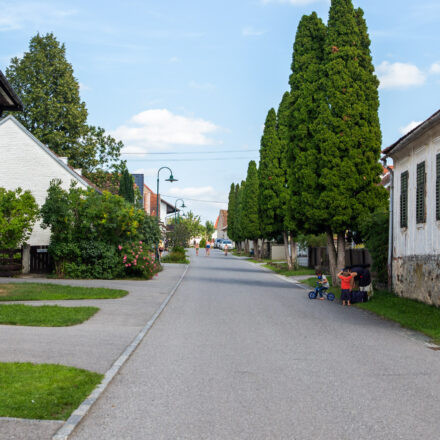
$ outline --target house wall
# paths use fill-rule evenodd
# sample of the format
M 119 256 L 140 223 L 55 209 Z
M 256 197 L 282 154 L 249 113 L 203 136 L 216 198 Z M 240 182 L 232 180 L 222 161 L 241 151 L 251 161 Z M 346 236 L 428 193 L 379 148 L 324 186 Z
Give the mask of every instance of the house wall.
M 39 206 L 43 205 L 46 199 L 47 193 L 51 180 L 57 178 L 62 180 L 62 188 L 69 189 L 71 181 L 77 181 L 74 176 L 45 151 L 39 145 L 11 120 L 6 120 L 0 127 L 0 186 L 8 190 L 14 190 L 19 187 L 25 190 L 30 190 Z M 50 240 L 50 229 L 43 230 L 38 222 L 35 226 L 32 235 L 28 241 L 29 245 L 48 245 Z M 79 187 L 86 188 L 86 186 L 78 181 Z
M 435 205 L 436 195 L 436 154 L 440 153 L 440 126 L 437 126 L 393 156 L 395 171 L 394 181 L 393 226 L 393 287 L 396 294 L 440 306 L 440 223 L 436 219 Z M 417 164 L 425 161 L 426 183 L 426 224 L 416 224 L 416 186 Z M 408 228 L 400 228 L 400 212 L 401 174 L 406 171 L 409 173 L 408 188 Z

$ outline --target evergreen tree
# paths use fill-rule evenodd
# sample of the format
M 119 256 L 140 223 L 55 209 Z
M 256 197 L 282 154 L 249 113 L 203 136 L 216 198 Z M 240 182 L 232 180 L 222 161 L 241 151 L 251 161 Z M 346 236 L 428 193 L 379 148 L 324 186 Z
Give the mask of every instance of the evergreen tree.
M 228 200 L 228 235 L 231 240 L 236 241 L 235 227 L 236 219 L 235 220 L 236 214 L 236 185 L 232 182 L 230 189 Z
M 250 161 L 248 168 L 246 182 L 244 189 L 242 213 L 242 230 L 244 238 L 254 241 L 254 254 L 258 259 L 258 240 L 260 237 L 260 232 L 258 198 L 258 190 L 259 184 L 257 167 L 255 161 Z
M 284 173 L 281 165 L 282 155 L 281 143 L 277 131 L 277 116 L 275 111 L 272 107 L 268 113 L 265 124 L 264 131 L 261 141 L 260 154 L 260 159 L 258 171 L 258 181 L 259 185 L 258 196 L 259 220 L 261 236 L 266 239 L 271 239 L 279 235 L 283 229 L 284 212 L 281 198 L 282 196 L 284 183 Z
M 244 210 L 244 197 L 246 182 L 242 180 L 241 184 L 236 184 L 236 200 L 235 219 L 235 223 L 234 228 L 236 239 L 239 244 L 240 251 L 242 251 L 241 247 L 242 243 L 246 238 L 244 234 L 245 211 Z
M 52 149 L 56 154 L 70 158 L 74 156 L 80 140 L 87 132 L 87 112 L 85 103 L 81 100 L 79 92 L 79 84 L 73 73 L 73 67 L 66 59 L 66 50 L 64 44 L 60 44 L 52 33 L 43 36 L 38 34 L 30 40 L 29 51 L 24 53 L 23 58 L 14 57 L 6 71 L 6 76 L 14 89 L 22 100 L 24 108 L 23 112 L 14 113 L 14 116 L 42 142 Z
M 323 106 L 317 121 L 318 130 L 316 138 L 320 147 L 318 162 L 321 169 L 318 183 L 320 196 L 314 202 L 319 207 L 328 237 L 328 245 L 332 275 L 335 280 L 336 269 L 345 265 L 345 234 L 348 229 L 355 227 L 360 217 L 372 211 L 386 199 L 383 188 L 378 185 L 381 168 L 379 163 L 381 139 L 379 122 L 377 114 L 379 105 L 377 90 L 378 82 L 373 72 L 366 23 L 360 10 L 355 11 L 351 0 L 332 0 L 329 16 L 327 37 L 325 43 L 324 71 L 322 77 L 322 85 L 325 93 L 327 105 Z M 338 247 L 336 251 L 333 239 L 335 233 L 338 237 Z
M 316 13 L 302 17 L 298 27 L 293 48 L 292 71 L 290 78 L 291 93 L 290 108 L 290 142 L 287 148 L 288 185 L 290 198 L 288 202 L 290 226 L 295 227 L 305 234 L 320 231 L 323 226 L 320 220 L 322 211 L 316 201 L 319 197 L 320 161 L 319 154 L 320 146 L 317 140 L 317 129 L 316 121 L 325 105 L 325 97 L 320 79 L 323 71 L 324 53 L 324 44 L 326 36 L 326 27 Z
M 133 178 L 129 172 L 125 169 L 122 174 L 120 180 L 119 191 L 119 195 L 129 202 L 129 203 L 134 204 L 135 198 L 134 187 L 134 183 Z
M 85 103 L 80 99 L 79 84 L 74 75 L 72 65 L 66 60 L 66 50 L 64 44 L 60 44 L 52 33 L 44 35 L 38 34 L 30 40 L 29 52 L 25 52 L 22 58 L 14 57 L 6 71 L 7 78 L 23 102 L 24 111 L 13 113 L 15 117 L 35 136 L 59 156 L 68 157 L 70 166 L 83 169 L 84 175 L 100 187 L 106 189 L 117 187 L 118 177 L 125 167 L 125 162 L 120 160 L 120 154 L 123 144 L 107 134 L 102 127 L 87 126 L 87 111 Z

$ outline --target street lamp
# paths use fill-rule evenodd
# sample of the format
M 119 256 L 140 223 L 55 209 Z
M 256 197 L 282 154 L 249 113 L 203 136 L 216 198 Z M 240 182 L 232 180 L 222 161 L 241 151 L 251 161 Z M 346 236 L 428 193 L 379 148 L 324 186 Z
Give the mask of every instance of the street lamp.
M 177 199 L 175 203 L 175 224 L 177 224 L 179 216 L 177 216 L 177 202 L 182 201 L 182 204 L 180 208 L 186 208 L 186 206 L 183 199 Z
M 178 180 L 174 178 L 172 170 L 168 167 L 162 167 L 158 170 L 157 175 L 157 193 L 156 191 L 157 200 L 156 213 L 158 225 L 158 227 L 160 223 L 159 206 L 159 184 L 160 180 L 159 179 L 159 175 L 161 170 L 166 169 L 170 172 L 170 175 L 168 179 L 164 180 L 173 183 L 171 182 L 175 182 Z M 158 259 L 159 254 L 158 250 L 159 244 L 158 242 L 156 245 L 156 258 Z

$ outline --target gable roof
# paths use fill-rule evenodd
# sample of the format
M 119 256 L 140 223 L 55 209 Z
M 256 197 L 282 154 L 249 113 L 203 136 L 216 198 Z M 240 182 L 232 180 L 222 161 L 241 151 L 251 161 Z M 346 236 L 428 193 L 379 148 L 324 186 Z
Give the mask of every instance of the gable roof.
M 219 220 L 217 224 L 217 230 L 220 226 L 222 230 L 226 227 L 227 227 L 227 223 L 228 211 L 226 210 L 220 210 L 219 215 Z
M 3 73 L 0 70 L 0 115 L 4 110 L 15 111 L 23 111 L 23 106 L 21 101 L 12 88 Z
M 421 136 L 434 126 L 440 122 L 440 110 L 439 110 L 431 116 L 412 130 L 403 136 L 393 144 L 386 148 L 381 152 L 386 156 L 390 156 L 395 153 L 407 146 L 411 142 Z
M 77 180 L 87 187 L 91 187 L 99 192 L 101 192 L 94 184 L 87 179 L 75 172 L 74 168 L 65 163 L 63 160 L 33 135 L 16 119 L 11 115 L 9 115 L 1 120 L 0 121 L 0 127 L 8 121 L 13 122 L 23 133 L 29 137 L 47 154 L 74 177 Z

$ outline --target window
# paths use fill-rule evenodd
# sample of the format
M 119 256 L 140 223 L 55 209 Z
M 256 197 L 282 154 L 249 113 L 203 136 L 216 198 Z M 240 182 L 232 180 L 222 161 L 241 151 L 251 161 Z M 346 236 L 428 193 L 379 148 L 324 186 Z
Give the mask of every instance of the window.
M 436 155 L 436 219 L 440 221 L 440 153 Z
M 407 170 L 401 174 L 401 184 L 400 207 L 400 227 L 405 229 L 408 225 L 408 183 L 409 175 Z
M 424 223 L 426 222 L 426 211 L 425 207 L 426 187 L 425 161 L 421 163 L 417 164 L 417 174 L 416 205 L 416 220 L 417 224 Z

